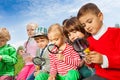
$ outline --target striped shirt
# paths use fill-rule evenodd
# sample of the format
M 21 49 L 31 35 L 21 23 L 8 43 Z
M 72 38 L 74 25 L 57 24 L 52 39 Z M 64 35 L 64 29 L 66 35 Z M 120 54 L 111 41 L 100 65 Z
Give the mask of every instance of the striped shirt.
M 60 53 L 63 54 L 65 58 L 64 61 L 61 61 L 57 59 L 56 54 L 52 54 L 52 53 L 49 54 L 50 62 L 50 74 L 52 75 L 56 75 L 57 73 L 63 75 L 65 75 L 69 70 L 74 69 L 76 70 L 77 68 L 80 64 L 81 60 L 78 53 L 75 51 L 74 51 L 73 47 L 66 43 L 66 48 L 64 49 L 65 50 Z

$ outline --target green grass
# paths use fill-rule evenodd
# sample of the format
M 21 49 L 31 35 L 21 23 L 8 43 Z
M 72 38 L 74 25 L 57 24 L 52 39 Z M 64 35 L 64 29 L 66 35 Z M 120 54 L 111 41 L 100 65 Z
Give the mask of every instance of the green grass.
M 24 62 L 22 58 L 18 53 L 17 55 L 18 61 L 15 65 L 15 76 L 18 74 L 23 67 L 24 66 Z

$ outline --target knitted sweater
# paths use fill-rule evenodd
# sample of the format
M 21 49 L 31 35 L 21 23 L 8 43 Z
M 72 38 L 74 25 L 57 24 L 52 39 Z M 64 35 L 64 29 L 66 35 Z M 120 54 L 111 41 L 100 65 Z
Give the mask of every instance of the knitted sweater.
M 50 74 L 52 75 L 56 75 L 57 73 L 63 75 L 67 74 L 68 71 L 73 69 L 76 70 L 79 65 L 81 61 L 81 60 L 78 53 L 75 51 L 74 50 L 72 46 L 66 43 L 66 47 L 65 47 L 64 51 L 63 51 L 59 54 L 63 54 L 65 58 L 65 60 L 63 61 L 58 60 L 56 56 L 56 54 L 52 54 L 52 53 L 49 54 L 50 60 Z
M 92 36 L 88 37 L 88 41 L 90 45 L 90 50 L 96 51 L 101 53 L 102 54 L 107 56 L 108 60 L 108 68 L 101 68 L 101 66 L 97 64 L 94 64 L 94 66 L 96 70 L 96 74 L 102 77 L 107 79 L 108 80 L 120 80 L 120 61 L 119 63 L 120 59 L 120 28 L 108 28 L 106 32 L 97 40 L 95 40 Z

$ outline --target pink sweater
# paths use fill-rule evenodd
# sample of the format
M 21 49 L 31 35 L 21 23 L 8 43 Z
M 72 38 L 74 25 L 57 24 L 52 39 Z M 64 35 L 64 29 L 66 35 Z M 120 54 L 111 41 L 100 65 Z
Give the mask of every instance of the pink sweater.
M 29 64 L 33 64 L 32 59 L 32 58 L 36 56 L 36 52 L 38 48 L 37 44 L 34 39 L 31 38 L 27 41 L 29 42 L 25 42 L 24 47 L 25 47 L 25 51 L 26 51 L 24 55 L 23 56 L 24 61 L 25 59 L 25 64 L 28 65 Z

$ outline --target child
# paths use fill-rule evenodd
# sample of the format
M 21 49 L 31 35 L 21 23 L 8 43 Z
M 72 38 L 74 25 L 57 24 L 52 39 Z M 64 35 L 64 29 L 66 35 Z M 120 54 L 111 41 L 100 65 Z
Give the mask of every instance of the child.
M 89 47 L 91 51 L 87 56 L 86 54 L 86 60 L 94 64 L 91 65 L 94 65 L 96 71 L 96 75 L 93 76 L 89 78 L 85 79 L 86 80 L 119 80 L 120 78 L 120 47 L 120 42 L 119 44 L 120 38 L 120 28 L 118 28 L 108 27 L 108 28 L 104 25 L 103 24 L 103 15 L 102 13 L 96 5 L 92 3 L 88 3 L 84 5 L 80 8 L 80 9 L 77 16 L 84 29 L 89 33 L 91 33 L 92 36 L 88 37 L 88 41 L 90 45 L 90 47 Z
M 5 28 L 0 28 L 0 80 L 14 80 L 14 73 L 15 71 L 14 66 L 17 61 L 17 57 L 16 54 L 17 56 L 15 48 L 13 47 L 9 44 L 7 44 L 7 41 L 11 40 L 10 39 L 10 35 L 7 29 Z
M 80 24 L 78 19 L 76 18 L 78 17 L 72 17 L 66 21 L 63 27 L 63 30 L 66 37 L 69 41 L 71 45 L 72 44 L 73 46 L 73 42 L 78 38 L 86 38 L 90 35 L 86 33 L 84 29 L 80 27 Z M 92 75 L 94 73 L 90 70 L 92 69 L 90 69 L 84 64 L 84 60 L 83 59 L 83 64 L 81 64 L 79 68 L 80 68 L 79 71 L 81 75 L 82 79 L 88 77 Z
M 35 57 L 37 48 L 38 48 L 36 43 L 32 37 L 34 33 L 35 28 L 39 27 L 38 26 L 37 24 L 33 23 L 29 23 L 27 26 L 27 33 L 29 38 L 28 39 L 25 43 L 24 48 L 24 50 L 19 50 L 19 54 L 21 54 L 25 63 L 24 67 L 22 69 L 18 75 L 17 80 L 26 80 L 26 79 L 34 70 L 34 65 L 32 61 L 32 58 Z
M 23 67 L 24 66 L 24 62 L 22 57 L 19 53 L 20 50 L 24 50 L 24 47 L 23 46 L 19 46 L 17 49 L 17 56 L 18 60 L 16 64 L 15 65 L 15 77 L 16 79 L 19 72 Z
M 78 71 L 76 70 L 77 68 L 80 64 L 81 60 L 77 52 L 74 51 L 72 46 L 67 43 L 65 43 L 65 39 L 62 28 L 59 24 L 54 24 L 50 26 L 48 30 L 48 37 L 50 42 L 58 46 L 59 48 L 59 50 L 58 54 L 54 54 L 50 53 L 49 55 L 50 61 L 50 75 L 48 79 L 49 80 L 56 80 L 54 79 L 59 80 L 78 80 L 80 76 Z M 54 51 L 55 51 L 55 49 L 51 50 Z
M 36 57 L 41 57 L 45 59 L 45 64 L 43 66 L 37 65 L 35 65 L 35 72 L 32 74 L 30 76 L 27 80 L 35 80 L 33 79 L 38 80 L 47 80 L 48 76 L 48 73 L 50 69 L 49 62 L 49 54 L 48 56 L 49 53 L 47 49 L 48 41 L 49 41 L 47 35 L 47 29 L 43 27 L 40 27 L 36 28 L 34 32 L 34 36 L 33 37 L 37 44 L 39 48 L 37 51 Z

